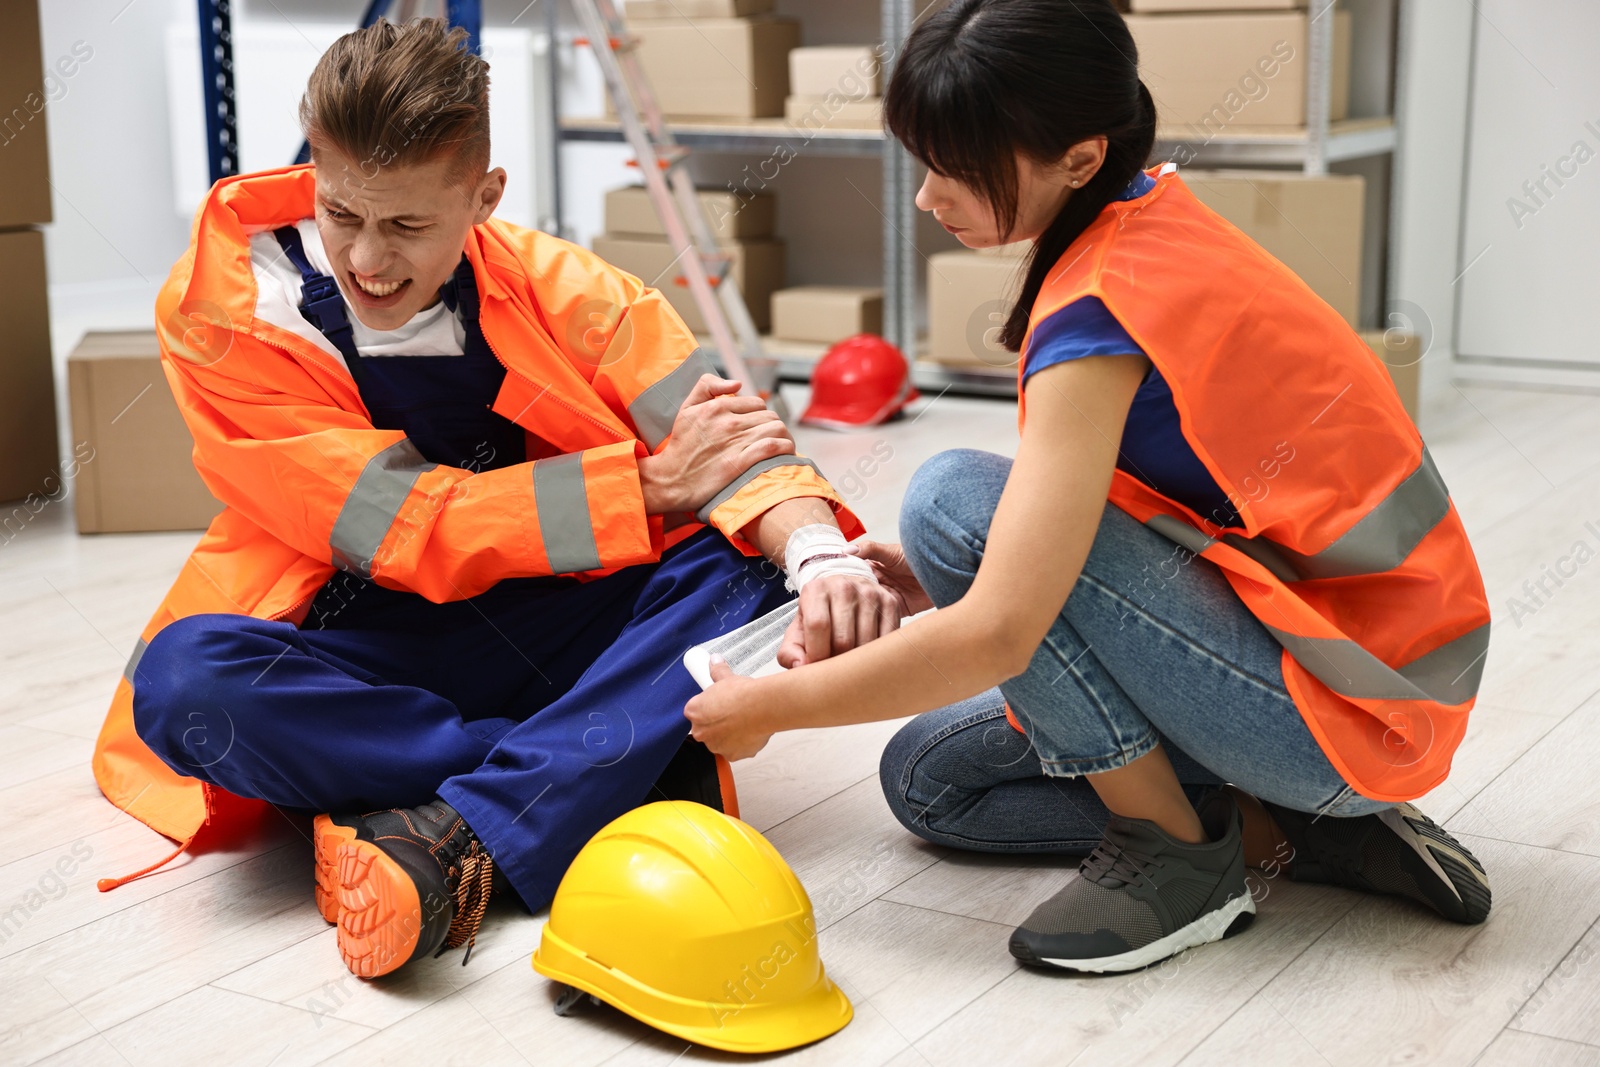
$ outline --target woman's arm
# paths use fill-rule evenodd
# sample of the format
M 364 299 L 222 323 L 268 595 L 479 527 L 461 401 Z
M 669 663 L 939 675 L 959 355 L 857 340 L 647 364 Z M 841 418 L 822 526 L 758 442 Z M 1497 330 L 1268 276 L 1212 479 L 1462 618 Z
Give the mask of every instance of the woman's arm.
M 849 653 L 779 675 L 745 680 L 714 669 L 718 683 L 686 706 L 695 737 L 730 759 L 751 756 L 778 730 L 889 719 L 930 710 L 976 694 L 1023 671 L 1072 590 L 1098 528 L 1106 502 L 1126 413 L 1149 365 L 1143 356 L 1081 358 L 1040 370 L 1026 386 L 1029 422 L 993 521 L 979 571 L 969 592 L 958 602 Z

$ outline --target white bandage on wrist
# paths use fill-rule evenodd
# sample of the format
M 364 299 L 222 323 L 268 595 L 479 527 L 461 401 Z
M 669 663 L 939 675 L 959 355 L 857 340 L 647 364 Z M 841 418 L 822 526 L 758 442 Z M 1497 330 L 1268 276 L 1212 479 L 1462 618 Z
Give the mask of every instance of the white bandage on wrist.
M 876 580 L 871 567 L 867 562 L 848 552 L 848 544 L 840 530 L 833 526 L 819 523 L 797 528 L 789 535 L 785 550 L 785 564 L 788 577 L 787 587 L 798 594 L 808 582 L 822 576 L 845 574 Z

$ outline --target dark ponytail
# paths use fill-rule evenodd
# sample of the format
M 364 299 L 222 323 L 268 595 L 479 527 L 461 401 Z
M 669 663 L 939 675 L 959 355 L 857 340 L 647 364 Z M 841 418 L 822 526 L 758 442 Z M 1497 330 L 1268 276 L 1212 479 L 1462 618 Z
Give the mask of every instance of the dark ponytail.
M 890 132 L 934 172 L 967 185 L 991 205 L 1003 235 L 1014 230 L 1019 216 L 1017 154 L 1045 164 L 1059 161 L 1073 145 L 1100 135 L 1108 138 L 1104 164 L 1084 186 L 1072 192 L 1064 207 L 1037 240 L 1018 299 L 1002 331 L 1000 341 L 1009 351 L 1020 351 L 1034 303 L 1051 268 L 1108 204 L 1115 200 L 1148 161 L 1155 142 L 1156 106 L 1138 76 L 1137 51 L 1125 23 L 1109 0 L 954 0 L 915 29 L 897 60 L 885 100 L 885 123 Z

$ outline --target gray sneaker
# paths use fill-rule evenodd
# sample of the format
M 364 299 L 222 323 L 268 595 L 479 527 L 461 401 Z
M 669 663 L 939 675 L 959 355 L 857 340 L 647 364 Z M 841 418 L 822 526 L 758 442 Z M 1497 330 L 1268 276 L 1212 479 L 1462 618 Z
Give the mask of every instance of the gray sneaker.
M 1262 801 L 1294 850 L 1287 864 L 1293 881 L 1330 884 L 1368 892 L 1409 897 L 1457 923 L 1476 924 L 1486 920 L 1493 899 L 1484 866 L 1471 852 L 1414 806 L 1406 802 L 1373 814 L 1354 818 L 1318 817 Z
M 1012 954 L 1024 963 L 1098 973 L 1128 971 L 1146 967 L 1195 946 L 1219 940 L 1244 930 L 1254 918 L 1255 905 L 1245 880 L 1241 818 L 1233 799 L 1219 792 L 1201 811 L 1202 826 L 1212 841 L 1197 845 L 1176 841 L 1151 822 L 1111 816 L 1101 843 L 1080 866 L 1079 877 L 1037 908 L 1013 934 L 1009 946 Z

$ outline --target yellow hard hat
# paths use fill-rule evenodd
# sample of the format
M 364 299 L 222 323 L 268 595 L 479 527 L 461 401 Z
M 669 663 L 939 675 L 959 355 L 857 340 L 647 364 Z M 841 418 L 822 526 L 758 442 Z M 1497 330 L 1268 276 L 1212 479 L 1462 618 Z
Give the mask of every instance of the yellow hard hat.
M 700 804 L 666 800 L 637 808 L 606 825 L 582 848 L 559 885 L 532 964 L 537 973 L 597 997 L 649 1025 L 692 1042 L 729 1051 L 757 1053 L 787 1049 L 827 1037 L 845 1026 L 854 1014 L 847 998 L 826 976 L 819 957 L 813 909 L 806 892 L 777 850 L 749 825 Z

